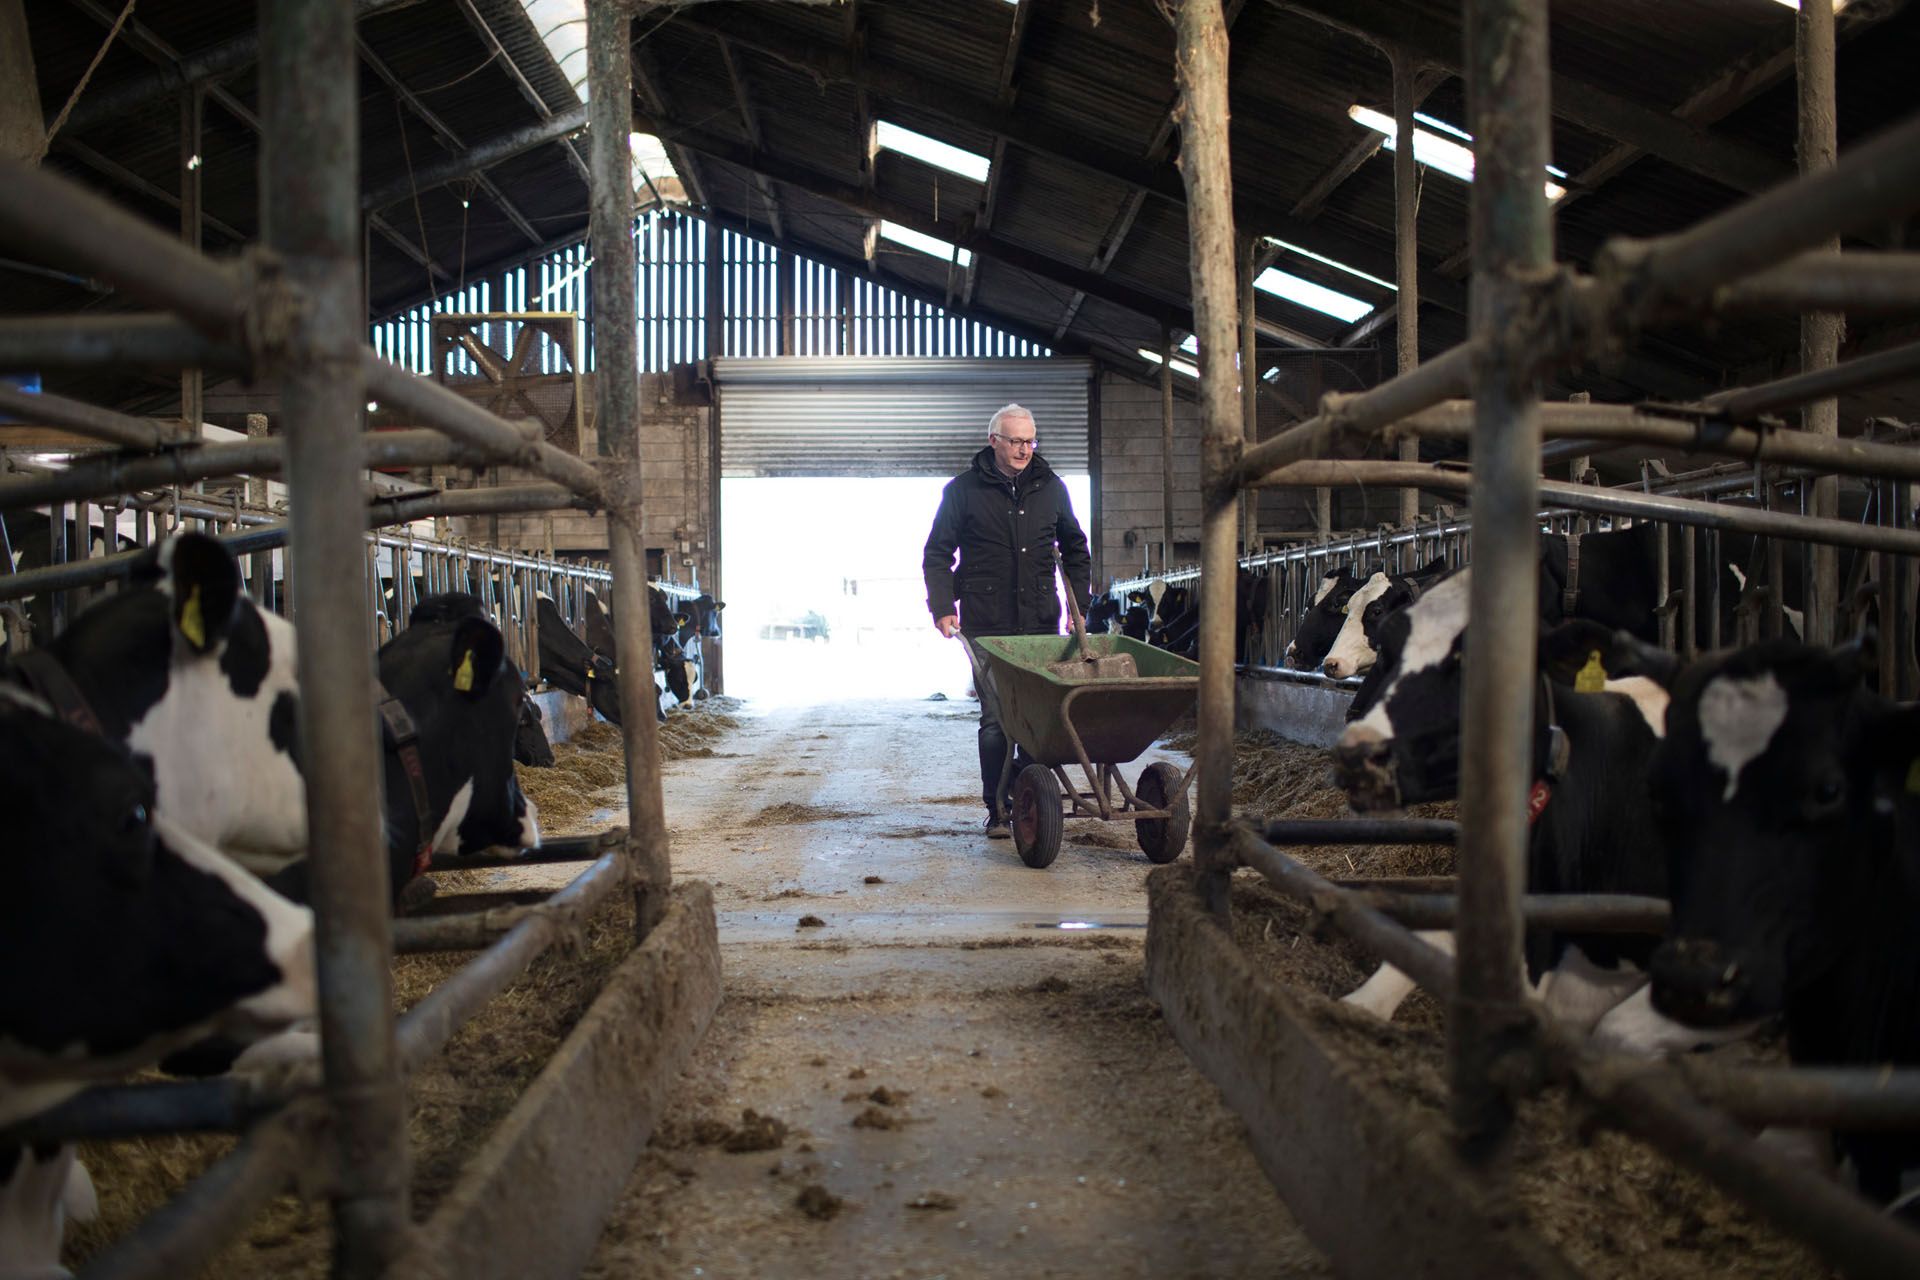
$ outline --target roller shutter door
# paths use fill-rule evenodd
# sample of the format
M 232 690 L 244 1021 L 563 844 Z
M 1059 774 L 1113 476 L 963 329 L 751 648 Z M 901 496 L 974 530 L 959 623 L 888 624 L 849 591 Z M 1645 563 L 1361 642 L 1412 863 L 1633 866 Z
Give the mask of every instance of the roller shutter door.
M 722 471 L 724 476 L 950 476 L 959 473 L 985 444 L 988 419 L 999 407 L 1014 401 L 1033 410 L 1043 455 L 1058 473 L 1080 474 L 1088 471 L 1088 360 L 849 357 L 724 358 L 713 362 L 719 402 Z

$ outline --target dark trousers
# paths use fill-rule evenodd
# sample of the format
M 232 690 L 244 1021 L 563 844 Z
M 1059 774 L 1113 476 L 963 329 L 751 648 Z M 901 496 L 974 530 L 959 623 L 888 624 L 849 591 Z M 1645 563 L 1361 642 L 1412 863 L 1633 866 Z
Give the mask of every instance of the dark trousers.
M 983 800 L 989 811 L 995 807 L 995 793 L 1011 742 L 1000 723 L 994 698 L 983 695 L 980 699 L 980 724 L 978 732 L 978 745 L 982 783 Z M 1013 768 L 1008 776 L 1008 788 L 1010 793 L 1013 779 L 1032 760 L 1015 744 L 1013 748 L 1014 754 Z M 1001 809 L 1004 817 L 1011 806 L 1002 802 Z M 1010 797 L 1002 797 L 1003 802 Z

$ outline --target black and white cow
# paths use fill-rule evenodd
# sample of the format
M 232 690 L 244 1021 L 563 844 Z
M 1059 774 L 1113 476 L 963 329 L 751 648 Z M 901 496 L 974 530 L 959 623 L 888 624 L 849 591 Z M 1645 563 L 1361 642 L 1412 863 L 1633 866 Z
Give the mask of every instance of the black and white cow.
M 1633 641 L 1593 622 L 1575 621 L 1543 635 L 1537 659 L 1543 677 L 1536 683 L 1527 883 L 1530 892 L 1665 895 L 1667 882 L 1663 835 L 1647 804 L 1648 761 L 1665 728 L 1666 692 L 1645 675 L 1607 676 L 1630 665 L 1620 647 Z M 1409 607 L 1382 620 L 1379 660 L 1353 701 L 1351 722 L 1334 750 L 1335 776 L 1356 811 L 1379 811 L 1458 795 L 1461 697 L 1471 571 L 1464 569 L 1439 581 Z M 1710 1039 L 1656 1016 L 1648 1004 L 1644 974 L 1656 940 L 1623 935 L 1538 934 L 1528 938 L 1527 970 L 1555 1017 L 1622 1050 L 1647 1053 L 1697 1045 Z M 1386 1018 L 1412 985 L 1389 966 L 1347 999 Z M 1601 688 L 1583 693 L 1576 685 L 1591 681 Z M 1448 935 L 1432 934 L 1428 940 L 1446 945 Z
M 680 624 L 665 594 L 649 585 L 649 618 L 654 644 L 654 669 L 663 675 L 666 688 L 682 704 L 692 701 L 694 676 L 676 635 Z M 583 596 L 583 628 L 587 643 L 597 652 L 617 663 L 619 659 L 610 606 L 589 589 Z
M 613 724 L 621 724 L 617 668 L 612 659 L 597 652 L 568 626 L 554 601 L 544 594 L 536 596 L 541 676 L 555 687 L 587 699 L 593 709 Z
M 156 547 L 130 586 L 83 611 L 63 633 L 7 666 L 5 680 L 37 689 L 72 719 L 90 718 L 100 733 L 151 763 L 159 808 L 174 824 L 259 868 L 301 857 L 307 844 L 305 792 L 297 760 L 298 693 L 293 627 L 283 619 L 259 608 L 244 594 L 237 564 L 223 543 L 199 534 L 182 534 Z
M 1321 665 L 1321 670 L 1330 677 L 1342 679 L 1362 674 L 1374 665 L 1380 623 L 1384 618 L 1409 605 L 1448 570 L 1444 559 L 1436 559 L 1411 574 L 1373 573 L 1366 582 L 1352 592 L 1345 605 L 1340 627 Z
M 67 723 L 34 694 L 0 685 L 0 805 L 7 814 L 7 837 L 0 845 L 0 964 L 11 977 L 0 985 L 0 1128 L 50 1108 L 89 1083 L 153 1064 L 171 1049 L 223 1031 L 252 1037 L 312 1016 L 316 1008 L 311 912 L 278 896 L 208 844 L 162 816 L 150 766 L 117 743 Z M 30 1148 L 0 1143 L 0 1276 L 57 1276 L 64 1218 L 92 1216 L 93 1186 L 67 1146 Z
M 1673 919 L 1669 939 L 1652 958 L 1653 1006 L 1684 1022 L 1709 1028 L 1783 1014 L 1791 1059 L 1804 1066 L 1920 1065 L 1920 747 L 1920 706 L 1892 704 L 1863 686 L 1871 646 L 1829 650 L 1774 640 L 1692 664 L 1674 679 L 1668 735 L 1655 754 L 1651 794 L 1654 813 L 1669 835 Z M 1902 1171 L 1920 1166 L 1920 1134 L 1862 1132 L 1837 1134 L 1839 1148 L 1852 1159 L 1862 1192 L 1884 1202 L 1899 1192 Z
M 1345 622 L 1348 601 L 1369 578 L 1340 567 L 1327 572 L 1322 578 L 1308 607 L 1302 616 L 1283 658 L 1283 665 L 1291 669 L 1312 671 L 1320 667 Z
M 1090 604 L 1084 620 L 1088 634 L 1110 634 L 1117 628 L 1125 606 L 1124 601 L 1110 590 L 1095 597 Z
M 529 693 L 523 699 L 516 727 L 514 742 L 514 761 L 518 763 L 540 768 L 549 768 L 555 765 L 555 756 L 545 730 L 540 708 Z

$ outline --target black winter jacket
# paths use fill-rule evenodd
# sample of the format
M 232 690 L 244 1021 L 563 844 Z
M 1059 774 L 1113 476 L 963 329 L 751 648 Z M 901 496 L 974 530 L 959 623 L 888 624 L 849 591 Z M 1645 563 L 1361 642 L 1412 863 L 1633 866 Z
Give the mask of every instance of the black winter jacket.
M 1091 566 L 1087 540 L 1073 513 L 1066 487 L 1041 456 L 1035 455 L 1015 482 L 999 475 L 990 446 L 975 455 L 971 468 L 947 484 L 924 549 L 923 570 L 930 612 L 936 620 L 954 613 L 957 599 L 962 630 L 970 636 L 1057 633 L 1061 607 L 1055 587 L 1053 552 L 1057 542 L 1066 577 L 1083 612 L 1089 606 Z M 959 569 L 953 568 L 956 548 L 959 553 Z

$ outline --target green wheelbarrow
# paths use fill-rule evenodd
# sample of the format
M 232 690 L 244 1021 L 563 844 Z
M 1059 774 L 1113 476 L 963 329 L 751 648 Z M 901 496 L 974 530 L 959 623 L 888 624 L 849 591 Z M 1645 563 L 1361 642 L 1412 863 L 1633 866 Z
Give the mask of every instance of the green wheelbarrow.
M 1192 774 L 1162 761 L 1148 765 L 1131 787 L 1117 766 L 1136 760 L 1197 699 L 1198 664 L 1126 636 L 1090 636 L 1084 644 L 1072 636 L 962 637 L 974 670 L 976 689 L 982 700 L 992 699 L 1008 737 L 1033 761 L 1011 780 L 1012 812 L 1006 816 L 1019 855 L 1028 867 L 1045 868 L 1057 857 L 1066 817 L 1133 822 L 1140 848 L 1155 864 L 1174 861 L 1186 845 L 1190 823 L 1187 793 Z M 1070 678 L 1051 668 L 1073 657 L 1108 657 L 1130 654 L 1139 674 L 1117 678 Z M 1009 749 L 996 794 L 1006 797 L 1015 753 Z M 1065 766 L 1079 764 L 1086 784 L 1084 791 L 1069 775 Z

